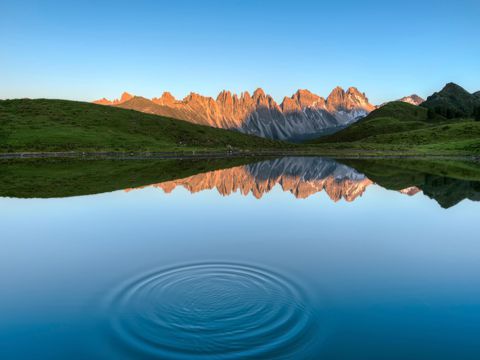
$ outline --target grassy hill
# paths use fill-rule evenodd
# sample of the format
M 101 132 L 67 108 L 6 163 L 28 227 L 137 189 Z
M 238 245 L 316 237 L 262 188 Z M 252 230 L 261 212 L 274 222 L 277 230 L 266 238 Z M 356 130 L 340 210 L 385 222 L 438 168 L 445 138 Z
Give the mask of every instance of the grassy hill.
M 312 142 L 330 143 L 337 142 L 349 142 L 356 141 L 373 136 L 401 132 L 418 129 L 428 126 L 427 117 L 427 109 L 406 103 L 400 102 L 391 102 L 374 111 L 369 115 L 345 129 L 330 136 L 318 139 Z
M 95 151 L 156 151 L 209 150 L 275 148 L 289 147 L 291 145 L 231 131 L 196 125 L 183 121 L 124 109 L 74 101 L 37 99 L 0 100 L 0 152 Z
M 360 151 L 393 151 L 409 153 L 449 154 L 469 155 L 480 154 L 480 123 L 469 119 L 457 119 L 449 120 L 440 115 L 430 113 L 428 109 L 401 102 L 392 102 L 374 111 L 370 115 L 347 128 L 335 134 L 309 142 L 325 149 L 335 150 L 356 149 Z

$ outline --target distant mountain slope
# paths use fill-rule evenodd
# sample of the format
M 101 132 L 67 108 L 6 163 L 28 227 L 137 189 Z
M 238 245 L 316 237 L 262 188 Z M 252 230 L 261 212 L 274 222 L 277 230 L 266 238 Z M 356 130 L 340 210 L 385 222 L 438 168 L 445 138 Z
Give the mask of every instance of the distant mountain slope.
M 313 142 L 349 142 L 358 141 L 373 136 L 399 132 L 417 129 L 427 126 L 427 109 L 416 106 L 406 103 L 397 101 L 389 103 L 372 112 L 368 116 L 347 128 L 341 131 L 327 137 L 321 138 Z
M 280 105 L 269 95 L 261 89 L 257 89 L 252 95 L 246 91 L 239 96 L 228 91 L 222 91 L 215 99 L 192 93 L 182 100 L 175 99 L 170 93 L 166 92 L 159 98 L 149 99 L 134 97 L 127 93 L 123 94 L 120 100 L 111 101 L 104 99 L 94 101 L 99 104 L 116 106 L 165 116 L 169 116 L 198 124 L 227 129 L 234 129 L 247 134 L 251 134 L 272 139 L 287 139 L 292 140 L 325 132 L 330 129 L 340 128 L 352 123 L 365 116 L 375 108 L 363 93 L 352 87 L 345 91 L 337 86 L 326 99 L 306 90 L 299 90 L 290 97 L 285 97 Z
M 0 101 L 0 152 L 39 151 L 146 151 L 220 149 L 234 148 L 245 149 L 269 148 L 289 145 L 235 132 L 192 124 L 184 121 L 123 109 L 73 101 L 37 99 L 37 100 L 22 99 Z M 145 103 L 141 98 L 135 98 L 140 104 Z
M 430 109 L 436 113 L 441 115 L 450 119 L 455 118 L 472 117 L 476 109 L 480 107 L 480 99 L 477 95 L 471 94 L 457 84 L 449 83 L 439 92 L 437 92 L 427 98 L 427 100 L 420 106 Z
M 414 105 L 418 105 L 417 106 L 424 102 L 425 100 L 419 96 L 415 94 L 412 94 L 412 95 L 404 97 L 398 100 L 399 101 L 407 103 Z
M 472 155 L 480 153 L 480 122 L 460 119 L 449 120 L 437 114 L 431 113 L 425 108 L 399 102 L 392 102 L 376 110 L 365 118 L 347 128 L 329 136 L 310 141 L 311 144 L 321 145 L 325 149 L 358 149 L 358 151 L 370 150 L 377 151 L 393 151 L 438 154 L 442 153 Z

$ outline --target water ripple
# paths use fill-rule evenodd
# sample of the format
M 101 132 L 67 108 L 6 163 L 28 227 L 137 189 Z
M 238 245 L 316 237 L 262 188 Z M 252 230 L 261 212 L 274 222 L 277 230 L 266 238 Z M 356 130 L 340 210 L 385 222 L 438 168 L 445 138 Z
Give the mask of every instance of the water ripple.
M 312 338 L 313 326 L 312 317 L 303 294 L 296 285 L 281 276 L 261 268 L 246 265 L 223 263 L 204 263 L 177 267 L 157 272 L 131 282 L 114 296 L 111 312 L 113 328 L 121 340 L 135 349 L 159 358 L 178 359 L 193 359 L 286 358 L 303 351 Z

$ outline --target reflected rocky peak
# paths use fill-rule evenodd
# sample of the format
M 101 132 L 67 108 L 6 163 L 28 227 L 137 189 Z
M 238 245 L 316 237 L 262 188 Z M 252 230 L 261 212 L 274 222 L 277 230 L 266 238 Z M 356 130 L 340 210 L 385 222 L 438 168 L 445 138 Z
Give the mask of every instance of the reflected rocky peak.
M 285 158 L 263 161 L 252 164 L 194 175 L 186 178 L 155 184 L 154 187 L 159 188 L 167 193 L 171 192 L 180 185 L 192 193 L 215 189 L 221 194 L 225 196 L 238 192 L 246 196 L 250 194 L 259 199 L 278 185 L 285 191 L 292 193 L 296 198 L 303 199 L 324 190 L 330 198 L 336 202 L 342 199 L 350 202 L 362 195 L 373 182 L 364 175 L 350 167 L 339 163 L 333 160 L 315 157 L 285 157 Z
M 476 163 L 429 161 L 410 159 L 373 159 L 341 160 L 343 164 L 332 159 L 317 157 L 284 157 L 214 171 L 199 173 L 186 177 L 158 183 L 151 186 L 161 189 L 166 193 L 170 193 L 178 187 L 182 187 L 193 193 L 209 190 L 216 190 L 223 196 L 239 193 L 245 196 L 252 195 L 258 200 L 278 186 L 284 191 L 292 194 L 298 199 L 304 199 L 324 191 L 333 202 L 343 200 L 351 202 L 359 198 L 371 184 L 375 184 L 411 197 L 421 193 L 434 200 L 443 208 L 453 207 L 465 199 L 480 201 L 480 182 L 476 181 L 480 174 L 480 169 Z

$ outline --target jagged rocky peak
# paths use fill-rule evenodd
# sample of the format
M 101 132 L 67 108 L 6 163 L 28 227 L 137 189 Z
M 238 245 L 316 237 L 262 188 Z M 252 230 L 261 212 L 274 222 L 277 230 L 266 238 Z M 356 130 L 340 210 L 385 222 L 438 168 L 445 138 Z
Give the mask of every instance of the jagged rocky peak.
M 289 112 L 298 111 L 302 110 L 306 108 L 325 108 L 325 99 L 305 89 L 300 89 L 290 97 L 285 97 L 281 103 L 280 108 L 285 112 Z
M 343 88 L 339 86 L 336 86 L 331 92 L 327 98 L 327 100 L 329 99 L 333 100 L 334 99 L 340 99 L 344 97 L 345 96 L 345 92 Z
M 283 112 L 286 113 L 293 112 L 301 110 L 301 106 L 299 104 L 297 100 L 292 97 L 284 97 L 284 98 L 280 106 Z
M 104 105 L 117 105 L 122 104 L 134 98 L 134 95 L 131 94 L 127 92 L 123 92 L 120 98 L 121 99 L 115 99 L 112 101 L 105 98 L 103 98 L 99 100 L 94 101 L 94 103 Z
M 242 92 L 241 97 L 242 100 L 247 101 L 251 100 L 252 98 L 252 97 L 248 91 L 244 91 L 246 92 Z
M 348 88 L 346 93 L 349 94 L 356 96 L 360 96 L 365 97 L 365 93 L 361 93 L 356 87 L 350 87 Z
M 164 92 L 161 96 L 160 98 L 153 98 L 152 101 L 157 104 L 162 105 L 172 105 L 176 103 L 177 101 L 173 95 L 169 92 Z
M 221 103 L 232 102 L 233 100 L 233 98 L 235 96 L 236 98 L 236 94 L 233 96 L 231 92 L 227 90 L 222 90 L 218 95 L 216 101 Z
M 203 102 L 207 101 L 211 99 L 214 100 L 210 97 L 207 97 L 194 92 L 191 92 L 182 100 L 187 103 L 194 102 Z
M 131 94 L 127 92 L 123 92 L 119 101 L 121 102 L 119 103 L 123 103 L 133 98 L 134 96 Z
M 271 109 L 278 108 L 278 104 L 275 101 L 270 95 L 266 94 L 262 88 L 257 88 L 254 92 L 252 98 L 256 105 L 256 106 L 261 107 L 266 107 Z
M 353 87 L 348 88 L 346 93 L 342 87 L 337 86 L 331 93 L 326 100 L 328 111 L 344 111 L 361 110 L 367 113 L 375 109 L 375 106 L 369 103 L 369 101 L 365 94 L 365 93 L 360 92 L 357 88 Z
M 344 89 L 338 86 L 336 86 L 329 95 L 326 100 L 328 110 L 331 111 L 338 111 L 339 109 L 343 109 L 345 101 L 345 93 Z
M 253 99 L 258 100 L 256 99 L 261 99 L 266 97 L 264 90 L 262 88 L 258 88 L 254 91 L 253 95 Z
M 365 93 L 360 92 L 356 87 L 351 87 L 347 90 L 346 94 L 347 102 L 349 103 L 346 105 L 351 107 L 349 108 L 360 107 L 366 109 L 369 111 L 373 110 L 374 106 L 370 104 L 368 98 L 367 98 Z
M 296 100 L 296 101 L 302 108 L 323 106 L 325 105 L 325 99 L 305 89 L 300 89 L 291 97 Z

